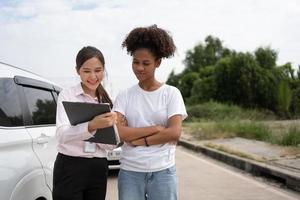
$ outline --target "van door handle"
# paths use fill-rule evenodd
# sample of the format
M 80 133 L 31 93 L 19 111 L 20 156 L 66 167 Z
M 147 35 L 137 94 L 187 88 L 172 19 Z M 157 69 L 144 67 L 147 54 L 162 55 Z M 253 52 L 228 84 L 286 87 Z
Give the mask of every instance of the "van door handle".
M 49 142 L 49 138 L 46 134 L 42 133 L 41 132 L 41 137 L 40 135 L 37 139 L 37 144 L 44 144 Z

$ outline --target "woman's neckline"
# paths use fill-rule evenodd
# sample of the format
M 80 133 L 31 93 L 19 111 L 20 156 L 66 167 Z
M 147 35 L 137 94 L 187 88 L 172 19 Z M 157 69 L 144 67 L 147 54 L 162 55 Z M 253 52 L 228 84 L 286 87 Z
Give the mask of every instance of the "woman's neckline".
M 143 92 L 148 93 L 152 93 L 158 91 L 165 86 L 165 83 L 160 83 L 160 86 L 152 90 L 146 90 L 141 87 L 140 84 L 137 84 L 137 85 L 140 91 L 141 90 Z

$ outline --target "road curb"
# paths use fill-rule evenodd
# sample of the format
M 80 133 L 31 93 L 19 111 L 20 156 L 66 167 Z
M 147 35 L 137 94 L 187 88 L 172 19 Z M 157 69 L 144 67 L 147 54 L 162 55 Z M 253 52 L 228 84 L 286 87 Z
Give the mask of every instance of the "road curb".
M 179 144 L 180 145 L 196 152 L 200 152 L 206 155 L 218 160 L 235 167 L 257 176 L 262 176 L 273 179 L 280 182 L 284 184 L 289 188 L 296 191 L 300 192 L 300 175 L 294 172 L 273 166 L 269 164 L 262 163 L 255 161 L 243 158 L 214 149 L 182 139 L 180 139 Z

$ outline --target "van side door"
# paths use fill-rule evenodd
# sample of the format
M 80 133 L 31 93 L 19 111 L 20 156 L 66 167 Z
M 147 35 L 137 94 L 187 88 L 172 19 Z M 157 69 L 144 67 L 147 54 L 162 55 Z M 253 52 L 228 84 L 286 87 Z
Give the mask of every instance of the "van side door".
M 27 80 L 18 81 L 21 83 L 23 90 L 23 98 L 27 101 L 28 117 L 26 129 L 31 136 L 33 140 L 33 149 L 42 165 L 46 176 L 46 181 L 48 186 L 52 188 L 53 171 L 54 163 L 57 154 L 56 145 L 57 147 L 57 142 L 55 138 L 56 126 L 55 124 L 56 120 L 56 104 L 57 94 L 54 88 L 51 84 L 34 80 L 26 79 Z
M 23 194 L 18 193 L 18 189 L 25 185 L 30 181 L 34 180 L 36 181 L 41 180 L 38 174 L 42 174 L 41 166 L 32 150 L 32 139 L 25 128 L 24 123 L 26 117 L 23 111 L 23 103 L 20 99 L 20 89 L 14 82 L 13 78 L 0 78 L 0 199 L 10 199 L 14 196 L 19 198 L 19 199 L 28 197 Z M 32 189 L 29 193 L 34 194 L 39 189 Z M 40 188 L 44 187 L 40 184 Z M 43 174 L 41 177 L 44 180 Z M 19 194 L 23 196 L 16 196 Z

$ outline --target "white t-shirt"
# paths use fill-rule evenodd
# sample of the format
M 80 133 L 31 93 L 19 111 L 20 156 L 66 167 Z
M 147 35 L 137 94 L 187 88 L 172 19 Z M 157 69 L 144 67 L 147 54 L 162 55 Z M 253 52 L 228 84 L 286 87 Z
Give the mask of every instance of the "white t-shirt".
M 138 84 L 120 93 L 115 100 L 113 110 L 119 112 L 125 116 L 129 127 L 144 127 L 156 125 L 167 126 L 167 122 L 169 118 L 175 115 L 182 115 L 182 119 L 186 119 L 187 115 L 183 99 L 179 90 L 175 87 L 164 84 L 159 88 L 150 92 L 143 90 Z M 148 147 L 144 146 L 133 147 L 125 143 L 122 147 L 121 168 L 126 170 L 142 172 L 152 172 L 162 170 L 170 167 L 175 164 L 175 151 L 176 145 L 169 143 L 157 145 L 152 145 Z

